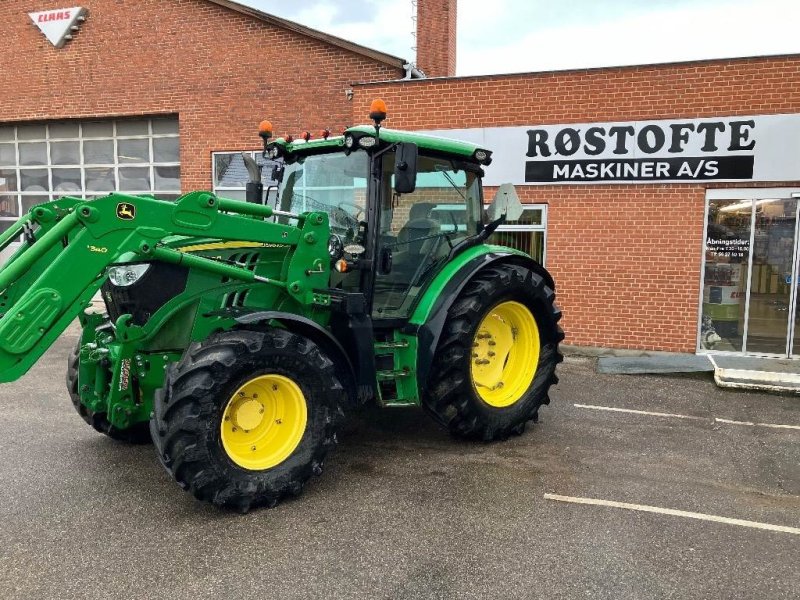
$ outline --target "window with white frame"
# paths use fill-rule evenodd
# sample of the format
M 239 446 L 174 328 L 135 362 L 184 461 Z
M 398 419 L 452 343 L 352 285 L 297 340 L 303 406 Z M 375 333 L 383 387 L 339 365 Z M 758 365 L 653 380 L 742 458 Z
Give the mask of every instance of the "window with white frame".
M 488 239 L 487 243 L 511 247 L 525 252 L 544 266 L 546 259 L 546 238 L 547 216 L 547 205 L 543 204 L 524 205 L 524 212 L 518 220 L 508 221 L 499 227 Z
M 70 121 L 0 125 L 0 231 L 4 231 L 21 215 L 27 212 L 31 206 L 67 195 L 91 199 L 116 191 L 137 194 L 152 194 L 160 198 L 171 199 L 180 194 L 180 169 L 178 123 L 177 117 L 164 117 L 82 121 Z

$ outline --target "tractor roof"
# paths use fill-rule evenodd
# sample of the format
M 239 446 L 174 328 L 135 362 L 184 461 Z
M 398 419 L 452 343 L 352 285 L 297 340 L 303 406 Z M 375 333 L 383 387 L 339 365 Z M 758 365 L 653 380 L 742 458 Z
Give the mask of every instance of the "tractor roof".
M 415 144 L 422 150 L 474 159 L 484 164 L 489 164 L 491 152 L 475 144 L 467 142 L 413 132 L 380 128 L 380 140 L 389 143 L 406 142 Z M 288 141 L 284 138 L 279 138 L 270 143 L 280 147 L 282 154 L 298 154 L 315 153 L 327 149 L 334 150 L 345 146 L 345 137 L 351 135 L 356 139 L 366 136 L 375 137 L 376 131 L 373 125 L 360 125 L 345 129 L 344 135 L 328 137 L 327 139 L 295 140 Z M 479 150 L 483 152 L 482 157 L 476 158 L 476 154 Z

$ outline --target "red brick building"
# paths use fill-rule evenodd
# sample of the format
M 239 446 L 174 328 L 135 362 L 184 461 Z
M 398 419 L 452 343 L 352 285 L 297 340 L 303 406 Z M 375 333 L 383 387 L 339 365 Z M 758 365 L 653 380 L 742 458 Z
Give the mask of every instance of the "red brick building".
M 391 109 L 387 126 L 426 130 L 454 130 L 453 137 L 464 137 L 464 130 L 498 128 L 497 145 L 480 136 L 493 151 L 502 150 L 502 128 L 534 129 L 558 123 L 584 132 L 593 124 L 665 121 L 674 125 L 698 119 L 717 123 L 748 119 L 752 116 L 785 115 L 786 128 L 773 139 L 758 139 L 754 149 L 780 155 L 787 164 L 780 180 L 744 178 L 741 182 L 719 182 L 714 179 L 660 182 L 656 177 L 633 184 L 615 180 L 524 184 L 522 180 L 525 155 L 519 155 L 520 178 L 514 182 L 522 201 L 547 206 L 546 264 L 557 280 L 568 342 L 576 345 L 689 352 L 700 350 L 742 351 L 745 323 L 749 328 L 750 353 L 785 355 L 787 339 L 795 356 L 800 355 L 800 330 L 789 339 L 798 309 L 791 282 L 797 282 L 797 200 L 791 194 L 800 191 L 800 154 L 792 136 L 800 134 L 793 126 L 800 112 L 800 55 L 600 69 L 359 84 L 355 88 L 353 116 L 366 114 L 370 98 L 382 97 Z M 736 258 L 741 268 L 734 278 L 711 272 L 731 259 L 706 247 L 706 212 L 751 201 L 756 205 L 725 212 L 736 216 L 711 217 L 711 229 L 744 220 L 751 221 L 726 237 L 747 240 L 754 250 Z M 698 328 L 703 313 L 713 317 L 713 328 L 723 340 L 704 344 Z M 721 315 L 715 296 L 735 288 L 736 301 Z
M 495 151 L 495 161 L 487 171 L 487 201 L 495 185 L 510 180 L 531 209 L 527 219 L 507 227 L 503 241 L 524 245 L 543 260 L 556 277 L 568 344 L 687 352 L 710 351 L 791 356 L 800 354 L 798 311 L 798 199 L 800 181 L 800 56 L 763 57 L 661 65 L 474 77 L 455 77 L 455 0 L 419 0 L 418 17 L 418 70 L 399 59 L 224 0 L 85 0 L 71 39 L 58 48 L 45 36 L 29 13 L 59 8 L 36 0 L 16 0 L 0 5 L 8 43 L 0 47 L 0 228 L 33 203 L 66 193 L 92 197 L 116 189 L 171 195 L 208 187 L 235 197 L 244 185 L 229 167 L 235 151 L 256 150 L 255 125 L 267 115 L 280 133 L 341 127 L 365 120 L 370 100 L 381 96 L 389 105 L 388 127 L 451 132 L 452 136 L 480 140 Z

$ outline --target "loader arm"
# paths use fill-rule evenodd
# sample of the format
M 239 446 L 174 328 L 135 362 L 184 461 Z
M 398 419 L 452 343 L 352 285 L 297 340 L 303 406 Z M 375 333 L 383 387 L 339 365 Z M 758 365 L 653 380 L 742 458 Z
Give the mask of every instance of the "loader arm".
M 104 282 L 108 266 L 118 262 L 159 261 L 182 265 L 251 283 L 280 286 L 300 304 L 309 305 L 320 299 L 313 289 L 327 288 L 330 270 L 327 248 L 329 233 L 328 216 L 323 213 L 296 214 L 297 226 L 264 221 L 274 214 L 271 207 L 220 198 L 208 192 L 191 192 L 172 203 L 149 197 L 114 194 L 89 202 L 76 198 L 68 198 L 35 207 L 0 237 L 0 249 L 21 234 L 26 241 L 0 271 L 0 382 L 13 381 L 26 373 L 74 319 L 78 317 Z M 290 247 L 289 257 L 280 278 L 268 279 L 242 267 L 168 248 L 161 244 L 164 239 L 175 235 L 286 246 Z

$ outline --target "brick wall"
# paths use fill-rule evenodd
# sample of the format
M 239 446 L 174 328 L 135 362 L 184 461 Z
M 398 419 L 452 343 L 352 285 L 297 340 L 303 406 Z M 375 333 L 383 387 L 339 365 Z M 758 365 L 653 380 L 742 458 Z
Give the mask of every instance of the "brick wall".
M 416 64 L 429 77 L 443 77 L 454 76 L 456 72 L 456 36 L 457 14 L 457 0 L 418 0 L 417 9 L 417 55 Z
M 184 191 L 211 187 L 211 151 L 259 148 L 257 125 L 264 118 L 270 117 L 278 133 L 329 128 L 336 131 L 351 123 L 351 110 L 345 94 L 352 80 L 385 80 L 400 77 L 403 70 L 202 0 L 84 0 L 81 4 L 90 12 L 79 33 L 61 49 L 53 48 L 26 13 L 44 9 L 39 0 L 17 0 L 0 3 L 0 21 L 4 26 L 4 42 L 0 47 L 0 122 L 175 113 L 180 117 L 182 184 Z
M 701 274 L 705 188 L 725 185 L 650 184 L 646 185 L 609 185 L 517 186 L 523 202 L 548 204 L 547 265 L 556 278 L 568 344 L 690 352 L 695 351 Z M 800 112 L 800 56 L 700 62 L 668 65 L 413 81 L 355 86 L 353 121 L 364 121 L 371 98 L 382 97 L 388 104 L 387 128 L 433 129 L 679 118 Z
M 62 49 L 53 48 L 26 15 L 44 7 L 36 0 L 0 2 L 7 43 L 0 46 L 0 122 L 178 113 L 180 121 L 183 190 L 211 187 L 210 152 L 258 147 L 256 125 L 263 117 L 270 117 L 278 133 L 341 127 L 366 120 L 370 100 L 382 96 L 390 106 L 387 126 L 428 129 L 800 112 L 800 56 L 762 58 L 518 75 L 458 78 L 356 85 L 352 103 L 344 95 L 352 81 L 381 81 L 399 78 L 403 70 L 202 0 L 84 0 L 89 16 L 78 35 Z M 556 276 L 568 342 L 581 345 L 694 351 L 700 279 L 705 185 L 618 185 L 612 186 L 519 186 L 522 200 L 549 204 L 548 265 Z M 455 0 L 420 0 L 419 66 L 432 75 L 453 74 L 455 66 Z

